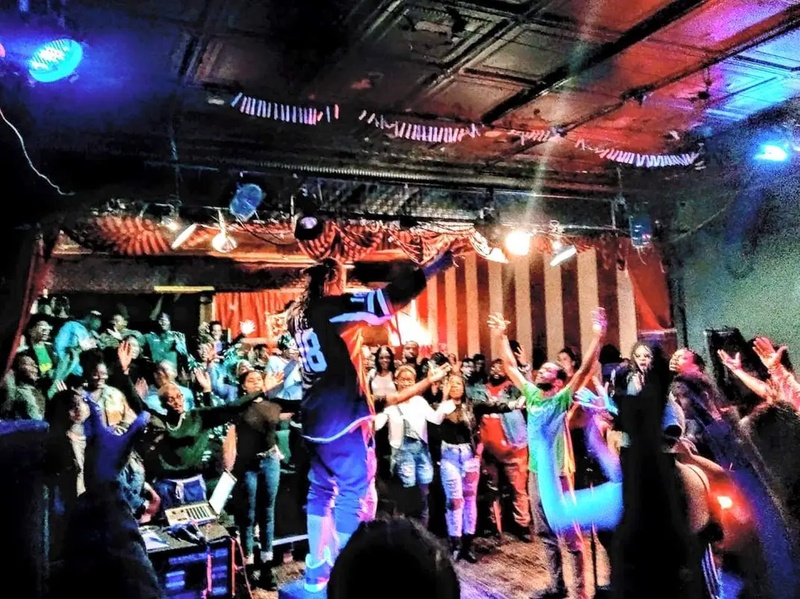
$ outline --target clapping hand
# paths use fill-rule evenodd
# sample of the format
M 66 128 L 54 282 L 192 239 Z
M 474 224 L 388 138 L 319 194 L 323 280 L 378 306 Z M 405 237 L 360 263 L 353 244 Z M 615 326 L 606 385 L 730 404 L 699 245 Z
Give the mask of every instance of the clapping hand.
M 87 486 L 91 484 L 96 486 L 116 481 L 126 463 L 136 437 L 143 431 L 150 419 L 150 414 L 146 411 L 141 412 L 128 428 L 120 434 L 115 427 L 106 427 L 101 410 L 96 402 L 86 399 L 90 412 L 87 429 L 87 445 L 85 457 L 85 469 Z
M 608 392 L 608 383 L 604 384 L 598 377 L 592 377 L 596 392 L 592 391 L 586 387 L 579 389 L 575 394 L 575 403 L 586 409 L 595 412 L 606 412 L 614 416 L 618 415 L 618 410 L 615 404 L 612 402 Z

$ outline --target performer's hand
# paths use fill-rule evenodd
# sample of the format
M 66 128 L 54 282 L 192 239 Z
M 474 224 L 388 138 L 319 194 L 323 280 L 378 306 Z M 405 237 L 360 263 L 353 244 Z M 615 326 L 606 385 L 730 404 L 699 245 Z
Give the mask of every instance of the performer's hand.
M 139 434 L 143 431 L 150 419 L 150 414 L 146 411 L 141 412 L 126 430 L 119 435 L 117 427 L 106 427 L 99 407 L 93 400 L 86 400 L 90 410 L 90 416 L 86 423 L 87 441 L 84 469 L 87 488 L 91 486 L 96 486 L 116 481 L 127 461 L 134 442 Z
M 423 269 L 426 278 L 430 278 L 441 272 L 446 270 L 454 265 L 454 255 L 449 249 L 439 254 L 428 263 Z
M 612 415 L 618 415 L 618 409 L 611 400 L 608 391 L 609 383 L 603 384 L 598 377 L 593 377 L 593 381 L 595 386 L 595 393 L 586 387 L 584 387 L 575 392 L 575 402 L 582 407 L 594 412 L 606 412 Z

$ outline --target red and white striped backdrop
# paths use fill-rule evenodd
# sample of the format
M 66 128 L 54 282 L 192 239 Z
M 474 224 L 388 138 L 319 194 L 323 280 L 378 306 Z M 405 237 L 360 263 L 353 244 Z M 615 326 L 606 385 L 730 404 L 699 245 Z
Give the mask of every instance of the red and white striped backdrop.
M 618 346 L 625 355 L 637 340 L 637 321 L 633 287 L 627 271 L 619 271 L 614 264 L 605 268 L 594 249 L 579 252 L 577 258 L 558 267 L 549 267 L 549 257 L 539 254 L 517 259 L 509 264 L 492 263 L 472 253 L 458 266 L 429 281 L 426 291 L 411 305 L 399 319 L 401 334 L 409 335 L 414 328 L 408 326 L 416 317 L 430 337 L 430 347 L 435 351 L 444 347 L 460 356 L 481 352 L 491 357 L 498 355 L 498 348 L 492 346 L 486 319 L 489 312 L 502 312 L 510 322 L 509 337 L 518 340 L 526 351 L 530 352 L 537 342 L 544 347 L 551 359 L 565 345 L 585 352 L 592 336 L 590 314 L 594 307 L 601 306 L 606 309 L 609 321 L 607 342 Z M 426 339 L 415 339 L 425 344 Z

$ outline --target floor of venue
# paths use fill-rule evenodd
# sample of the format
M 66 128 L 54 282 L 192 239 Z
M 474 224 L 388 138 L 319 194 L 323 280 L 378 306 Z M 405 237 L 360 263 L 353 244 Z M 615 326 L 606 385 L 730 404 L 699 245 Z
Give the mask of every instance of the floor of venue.
M 548 581 L 541 545 L 537 542 L 524 543 L 507 534 L 501 542 L 496 539 L 476 539 L 476 551 L 482 559 L 475 565 L 459 561 L 456 566 L 461 582 L 463 599 L 528 599 L 533 591 L 545 587 Z M 280 587 L 297 580 L 302 576 L 303 568 L 302 562 L 292 560 L 287 553 L 287 561 L 275 571 Z M 598 581 L 601 586 L 608 583 L 608 562 L 602 548 L 597 543 L 597 559 Z M 593 570 L 590 551 L 587 549 L 587 590 L 593 595 Z M 278 593 L 255 589 L 253 593 L 254 599 L 277 599 Z M 564 566 L 568 584 L 572 575 L 569 563 L 565 560 Z

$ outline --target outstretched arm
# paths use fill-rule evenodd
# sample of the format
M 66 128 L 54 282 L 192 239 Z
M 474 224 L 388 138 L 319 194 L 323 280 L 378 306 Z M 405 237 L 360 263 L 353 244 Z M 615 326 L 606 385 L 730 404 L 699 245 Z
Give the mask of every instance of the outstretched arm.
M 742 367 L 740 353 L 737 352 L 733 357 L 723 350 L 718 350 L 717 354 L 723 365 L 751 391 L 761 398 L 766 399 L 769 394 L 769 388 L 767 383 L 748 373 Z
M 593 337 L 591 341 L 585 357 L 581 365 L 575 373 L 568 385 L 575 389 L 581 388 L 589 382 L 594 366 L 598 359 L 605 337 L 607 329 L 607 318 L 605 310 L 599 307 L 592 310 L 592 325 Z
M 387 406 L 402 403 L 416 396 L 421 395 L 434 383 L 442 380 L 450 371 L 450 365 L 446 365 L 439 367 L 431 362 L 429 366 L 426 378 L 406 389 L 388 394 L 385 400 Z
M 590 489 L 568 493 L 563 490 L 559 476 L 555 444 L 559 434 L 563 433 L 563 414 L 557 410 L 543 408 L 529 415 L 538 431 L 531 449 L 536 452 L 538 471 L 538 484 L 543 507 L 549 525 L 556 533 L 568 531 L 576 524 L 584 530 L 594 526 L 601 530 L 610 530 L 615 528 L 620 521 L 623 511 L 622 482 L 609 482 Z
M 506 330 L 508 323 L 500 313 L 495 313 L 488 316 L 488 324 L 494 338 L 500 341 L 500 358 L 502 359 L 505 372 L 511 382 L 522 392 L 527 380 L 524 375 L 517 366 L 516 358 L 510 344 L 506 334 Z

